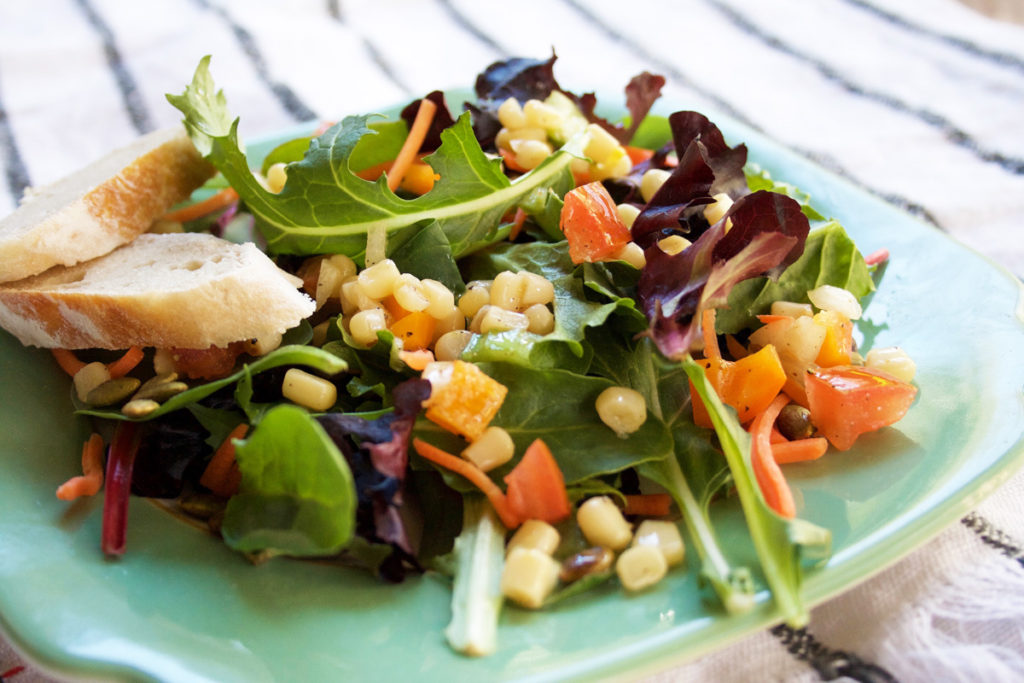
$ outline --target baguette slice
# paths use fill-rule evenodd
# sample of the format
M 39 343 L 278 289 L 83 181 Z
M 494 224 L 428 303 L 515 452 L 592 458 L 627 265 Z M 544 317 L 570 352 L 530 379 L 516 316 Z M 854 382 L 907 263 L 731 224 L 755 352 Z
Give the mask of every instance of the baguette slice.
M 284 332 L 315 312 L 315 302 L 297 290 L 302 280 L 282 271 L 252 243 L 239 245 L 205 234 L 142 234 L 133 242 L 97 259 L 66 268 L 60 267 L 21 281 L 0 286 L 0 324 L 26 345 L 72 349 L 90 348 L 123 349 L 133 346 L 202 349 Z
M 71 265 L 101 256 L 130 241 L 147 230 L 153 221 L 175 204 L 186 199 L 214 173 L 214 167 L 201 158 L 181 125 L 153 132 L 50 185 L 34 190 L 18 209 L 0 222 L 0 282 L 16 281 L 42 272 L 56 265 Z

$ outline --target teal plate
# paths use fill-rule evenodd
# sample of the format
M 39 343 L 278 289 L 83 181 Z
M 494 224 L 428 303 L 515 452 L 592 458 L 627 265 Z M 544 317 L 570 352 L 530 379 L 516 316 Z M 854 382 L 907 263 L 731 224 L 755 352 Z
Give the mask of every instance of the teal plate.
M 85 425 L 69 417 L 68 382 L 45 351 L 25 348 L 0 332 L 0 628 L 33 663 L 56 675 L 105 679 L 249 681 L 377 679 L 445 680 L 482 679 L 574 679 L 651 672 L 714 650 L 780 620 L 766 591 L 760 591 L 756 608 L 744 616 L 725 616 L 698 586 L 692 562 L 649 591 L 628 596 L 612 585 L 539 614 L 508 608 L 503 612 L 498 653 L 483 660 L 453 655 L 441 635 L 449 615 L 447 585 L 430 575 L 387 586 L 362 573 L 310 562 L 276 560 L 255 568 L 210 536 L 143 499 L 131 501 L 126 556 L 112 562 L 99 553 L 101 500 L 65 504 L 54 497 L 55 486 L 76 473 Z M 747 129 L 717 117 L 728 139 L 748 143 L 753 161 L 812 195 L 816 208 L 841 220 L 865 254 L 885 246 L 893 255 L 881 288 L 868 307 L 858 332 L 876 346 L 901 344 L 918 364 L 919 398 L 899 425 L 862 438 L 849 453 L 832 453 L 815 463 L 786 466 L 801 516 L 832 530 L 835 551 L 829 563 L 808 573 L 802 594 L 813 605 L 850 588 L 894 562 L 959 518 L 1017 470 L 1024 455 L 1024 317 L 1021 282 L 937 231 Z M 727 507 L 717 523 L 724 544 L 749 553 L 742 518 Z

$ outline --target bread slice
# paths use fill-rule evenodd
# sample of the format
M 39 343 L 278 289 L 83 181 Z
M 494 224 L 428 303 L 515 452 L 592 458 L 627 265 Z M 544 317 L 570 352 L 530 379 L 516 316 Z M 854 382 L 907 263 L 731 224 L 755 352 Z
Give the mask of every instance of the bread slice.
M 123 349 L 132 346 L 202 349 L 284 332 L 315 312 L 315 303 L 298 290 L 302 280 L 281 270 L 252 243 L 238 245 L 207 234 L 144 234 L 131 243 L 95 260 L 65 268 L 59 267 L 24 280 L 0 286 L 0 324 L 26 345 L 72 349 L 90 348 Z
M 107 155 L 89 166 L 45 187 L 34 189 L 18 209 L 0 222 L 0 282 L 14 281 L 40 273 L 56 265 L 70 265 L 101 256 L 130 241 L 148 229 L 153 221 L 175 204 L 186 199 L 214 173 L 214 168 L 200 156 L 181 125 L 153 132 Z

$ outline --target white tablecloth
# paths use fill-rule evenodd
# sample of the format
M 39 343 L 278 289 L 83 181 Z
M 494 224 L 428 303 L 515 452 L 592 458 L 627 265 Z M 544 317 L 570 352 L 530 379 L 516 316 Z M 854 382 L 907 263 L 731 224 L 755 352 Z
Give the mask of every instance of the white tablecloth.
M 306 0 L 269 2 L 245 0 L 34 0 L 0 5 L 0 216 L 12 210 L 25 187 L 56 179 L 138 134 L 180 120 L 163 95 L 181 90 L 202 54 L 212 54 L 214 74 L 242 119 L 243 138 L 271 132 L 307 119 L 326 119 L 418 97 L 435 88 L 467 87 L 486 64 L 511 55 L 546 57 L 556 48 L 558 80 L 573 90 L 616 88 L 644 69 L 667 76 L 665 95 L 734 116 L 856 184 L 932 223 L 1020 276 L 1024 270 L 1024 27 L 988 19 L 950 0 L 773 0 L 636 0 L 525 0 L 499 5 L 468 0 Z M 853 590 L 815 609 L 807 632 L 769 631 L 658 676 L 654 680 L 827 680 L 844 675 L 862 680 L 1024 680 L 1024 475 L 1017 475 L 969 515 L 910 556 Z M 0 639 L 0 677 L 18 683 L 45 678 Z

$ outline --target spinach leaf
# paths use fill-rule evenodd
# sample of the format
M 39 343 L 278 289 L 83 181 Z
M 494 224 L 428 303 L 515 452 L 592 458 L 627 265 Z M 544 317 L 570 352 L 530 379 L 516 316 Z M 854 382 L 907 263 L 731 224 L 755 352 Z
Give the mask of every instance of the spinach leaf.
M 335 554 L 347 545 L 353 534 L 357 498 L 352 475 L 344 456 L 318 423 L 302 408 L 282 403 L 268 412 L 249 438 L 237 443 L 236 456 L 242 475 L 240 491 L 228 501 L 221 533 L 228 546 L 238 551 L 299 556 L 318 556 Z

